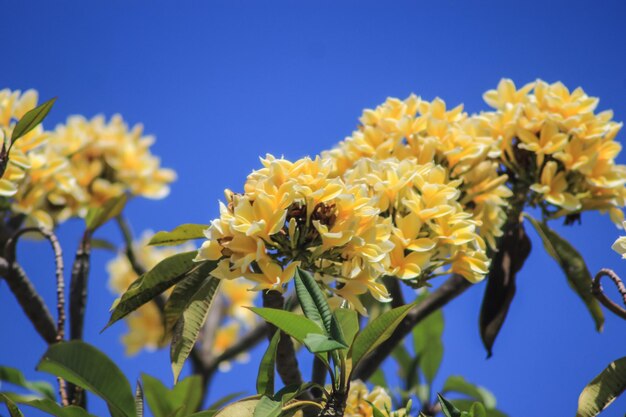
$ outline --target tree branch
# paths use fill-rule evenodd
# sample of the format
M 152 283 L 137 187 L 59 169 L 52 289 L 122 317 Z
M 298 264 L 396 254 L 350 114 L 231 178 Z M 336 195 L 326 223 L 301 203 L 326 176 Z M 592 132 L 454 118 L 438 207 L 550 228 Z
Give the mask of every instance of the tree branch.
M 360 379 L 365 381 L 380 367 L 382 363 L 413 329 L 418 324 L 432 313 L 446 305 L 450 301 L 457 297 L 472 285 L 466 279 L 459 275 L 453 275 L 425 299 L 405 317 L 390 337 L 365 358 L 361 362 L 353 372 L 352 380 Z
M 86 230 L 80 243 L 76 253 L 71 275 L 70 288 L 70 337 L 72 340 L 77 339 L 82 339 L 83 335 L 84 316 L 86 307 L 87 287 L 90 265 L 91 240 L 91 236 L 90 232 Z
M 595 276 L 592 286 L 592 293 L 598 301 L 602 303 L 605 307 L 620 317 L 626 320 L 626 310 L 618 305 L 608 298 L 604 292 L 600 282 L 602 277 L 607 276 L 613 281 L 616 286 L 618 291 L 622 297 L 623 304 L 626 306 L 626 287 L 618 275 L 613 271 L 609 269 L 601 269 Z

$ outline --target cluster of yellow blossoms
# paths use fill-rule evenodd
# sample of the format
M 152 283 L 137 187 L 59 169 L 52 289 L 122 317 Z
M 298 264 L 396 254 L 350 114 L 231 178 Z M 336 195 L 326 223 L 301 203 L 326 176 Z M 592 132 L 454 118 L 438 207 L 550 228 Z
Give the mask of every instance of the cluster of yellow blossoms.
M 216 330 L 211 351 L 215 355 L 219 355 L 239 338 L 243 331 L 255 324 L 256 315 L 244 307 L 253 306 L 256 292 L 249 291 L 250 285 L 246 280 L 223 281 L 220 290 L 220 300 L 215 301 L 220 306 L 211 310 L 211 314 L 218 314 L 220 325 Z M 165 346 L 168 342 L 165 333 L 162 315 L 154 301 L 144 305 L 129 315 L 126 319 L 129 331 L 121 338 L 128 355 L 134 355 L 142 349 L 152 350 Z M 133 242 L 133 249 L 139 264 L 149 269 L 153 267 L 162 260 L 177 253 L 196 249 L 192 244 L 187 244 L 176 247 L 161 247 L 147 246 L 153 233 L 144 233 L 139 241 Z M 138 277 L 125 254 L 121 253 L 107 264 L 107 268 L 109 275 L 109 285 L 112 291 L 117 294 L 122 294 Z M 221 370 L 229 366 L 221 363 Z
M 499 84 L 497 89 L 486 92 L 483 99 L 496 111 L 483 113 L 477 117 L 484 120 L 498 140 L 502 153 L 501 162 L 522 181 L 528 181 L 534 194 L 531 203 L 539 204 L 549 216 L 554 217 L 579 213 L 586 210 L 608 211 L 613 221 L 620 225 L 623 218 L 621 209 L 626 203 L 626 166 L 616 164 L 615 159 L 622 147 L 614 139 L 623 125 L 612 120 L 613 111 L 595 112 L 599 99 L 588 96 L 580 87 L 570 92 L 561 82 L 550 84 L 540 80 L 527 84 L 518 90 L 512 80 L 504 79 Z
M 243 195 L 226 191 L 226 203 L 221 205 L 220 217 L 211 224 L 197 260 L 220 260 L 214 274 L 227 280 L 243 276 L 256 282 L 258 289 L 282 289 L 298 265 L 315 272 L 318 281 L 363 312 L 358 296 L 368 291 L 377 299 L 386 300 L 388 294 L 378 278 L 388 275 L 419 283 L 441 273 L 458 273 L 473 283 L 481 280 L 489 270 L 488 250 L 497 251 L 497 238 L 502 235 L 513 191 L 518 202 L 542 206 L 545 216 L 556 217 L 590 209 L 609 210 L 614 221 L 623 217 L 619 208 L 625 205 L 626 168 L 613 162 L 621 148 L 614 138 L 622 125 L 612 121 L 612 112 L 594 113 L 598 100 L 587 96 L 580 88 L 570 93 L 560 82 L 551 85 L 539 80 L 518 90 L 506 79 L 483 97 L 496 110 L 468 116 L 461 105 L 449 110 L 441 98 L 430 102 L 413 95 L 404 100 L 391 98 L 378 107 L 364 111 L 357 131 L 317 159 L 306 158 L 293 162 L 269 156 L 262 160 L 264 167 L 248 176 Z
M 16 141 L 9 154 L 9 164 L 0 181 L 0 196 L 10 198 L 12 212 L 26 214 L 30 220 L 48 229 L 72 216 L 84 216 L 89 208 L 100 206 L 108 200 L 123 193 L 151 198 L 162 198 L 169 193 L 168 184 L 176 178 L 172 170 L 160 168 L 160 160 L 150 153 L 150 147 L 155 140 L 152 136 L 143 136 L 141 124 L 130 129 L 117 114 L 108 122 L 100 115 L 89 121 L 80 116 L 71 116 L 65 125 L 60 125 L 53 131 L 47 131 L 40 125 L 23 137 Z M 3 140 L 8 140 L 16 122 L 37 105 L 38 95 L 33 89 L 25 92 L 0 90 L 0 135 Z
M 626 259 L 626 236 L 620 236 L 613 244 L 611 248 L 616 252 L 621 255 L 623 259 Z M 622 228 L 626 229 L 626 222 L 625 221 Z

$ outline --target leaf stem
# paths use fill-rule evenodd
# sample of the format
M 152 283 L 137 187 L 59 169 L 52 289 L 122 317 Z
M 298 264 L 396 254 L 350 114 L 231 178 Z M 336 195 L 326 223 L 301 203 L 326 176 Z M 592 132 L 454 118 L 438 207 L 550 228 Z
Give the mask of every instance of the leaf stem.
M 620 278 L 613 270 L 604 268 L 600 270 L 596 275 L 593 282 L 591 291 L 595 298 L 607 308 L 618 316 L 626 320 L 626 310 L 615 303 L 606 296 L 601 285 L 601 278 L 605 276 L 609 277 L 614 283 L 622 298 L 623 303 L 626 307 L 626 287 Z

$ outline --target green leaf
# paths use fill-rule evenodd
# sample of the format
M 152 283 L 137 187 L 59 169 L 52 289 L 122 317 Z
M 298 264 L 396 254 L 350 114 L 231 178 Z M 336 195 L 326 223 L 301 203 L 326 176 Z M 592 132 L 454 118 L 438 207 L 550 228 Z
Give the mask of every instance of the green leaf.
M 124 193 L 107 201 L 100 207 L 89 209 L 85 219 L 87 229 L 92 233 L 111 219 L 119 215 L 126 205 L 128 199 L 128 195 Z
M 446 417 L 461 417 L 461 411 L 457 409 L 454 405 L 439 394 L 437 395 L 439 403 L 442 409 L 442 411 Z
M 521 223 L 516 223 L 506 227 L 504 233 L 499 242 L 498 251 L 493 255 L 481 307 L 479 323 L 480 335 L 489 357 L 491 358 L 493 346 L 506 318 L 516 292 L 516 280 L 517 274 L 523 266 L 531 250 L 531 243 Z
M 274 392 L 275 370 L 276 353 L 279 341 L 280 341 L 280 331 L 276 331 L 269 344 L 268 347 L 263 356 L 260 364 L 256 384 L 257 393 L 262 395 L 273 396 Z
M 215 267 L 214 262 L 205 262 L 192 270 L 185 276 L 183 280 L 176 284 L 165 305 L 163 314 L 165 323 L 166 335 L 170 335 L 176 323 L 179 319 L 186 308 L 189 301 L 200 288 Z
M 200 376 L 196 375 L 190 376 L 179 382 L 170 390 L 157 379 L 146 374 L 142 374 L 143 383 L 146 400 L 151 411 L 154 417 L 165 417 L 173 415 L 178 412 L 187 415 L 196 410 L 202 401 L 202 381 Z
M 305 345 L 311 353 L 320 353 L 329 352 L 341 349 L 346 349 L 349 347 L 337 341 L 326 335 L 322 335 L 313 333 L 310 333 L 305 337 L 304 342 Z
M 207 279 L 189 301 L 184 311 L 174 327 L 170 352 L 171 365 L 174 376 L 174 380 L 177 381 L 183 366 L 192 349 L 207 318 L 215 295 L 220 284 L 221 280 L 212 277 Z
M 365 327 L 356 337 L 349 351 L 348 356 L 352 358 L 352 365 L 354 370 L 360 361 L 365 356 L 390 337 L 393 332 L 411 309 L 415 307 L 415 303 L 411 303 L 388 311 L 380 315 Z
M 10 415 L 10 417 L 24 417 L 22 413 L 13 401 L 5 395 L 1 393 L 0 394 L 0 402 L 4 402 L 5 403 Z
M 385 375 L 384 371 L 380 367 L 376 369 L 372 375 L 368 380 L 372 385 L 384 387 L 388 385 Z
M 413 335 L 415 354 L 419 357 L 418 364 L 428 383 L 432 383 L 439 369 L 443 356 L 443 343 L 442 339 L 444 324 L 443 314 L 441 310 L 437 310 L 431 314 L 414 328 Z M 421 301 L 429 295 L 425 291 L 418 300 Z
M 13 130 L 11 137 L 11 146 L 18 139 L 28 133 L 43 121 L 56 101 L 56 97 L 45 102 L 29 111 L 18 121 Z
M 299 343 L 304 344 L 304 340 L 307 336 L 309 334 L 313 333 L 323 335 L 324 331 L 313 321 L 303 316 L 287 311 L 279 309 L 267 308 L 247 307 L 252 311 L 290 336 L 297 340 Z
M 171 256 L 159 262 L 156 266 L 133 282 L 123 295 L 117 300 L 112 307 L 112 313 L 109 321 L 103 330 L 161 294 L 166 290 L 180 281 L 187 276 L 194 268 L 198 268 L 203 265 L 194 261 L 197 251 L 190 251 Z
M 602 331 L 604 323 L 604 315 L 599 303 L 591 293 L 592 277 L 586 264 L 583 258 L 577 250 L 566 240 L 559 235 L 545 224 L 538 221 L 529 215 L 524 215 L 534 227 L 541 238 L 547 253 L 556 260 L 565 274 L 569 285 L 577 294 L 586 306 L 594 321 L 595 325 L 597 331 Z
M 454 406 L 460 410 L 466 411 L 471 410 L 471 408 L 476 402 L 472 400 L 466 399 L 454 399 L 450 401 Z M 486 417 L 508 417 L 507 414 L 495 409 L 490 409 L 485 407 Z
M 49 373 L 64 379 L 73 384 L 90 391 L 102 398 L 106 402 L 113 417 L 123 416 L 130 417 L 135 417 L 135 406 L 134 397 L 129 383 L 116 365 L 104 354 L 92 346 L 81 341 L 70 341 L 55 344 L 50 346 L 37 366 L 37 370 Z
M 592 417 L 597 415 L 608 406 L 620 395 L 626 390 L 626 356 L 611 363 L 584 388 L 579 398 L 576 417 Z
M 15 368 L 4 366 L 0 366 L 0 380 L 35 392 L 44 396 L 45 397 L 54 401 L 56 397 L 54 389 L 51 384 L 43 381 L 30 382 L 26 380 L 22 372 Z
M 328 304 L 326 296 L 310 273 L 297 267 L 294 278 L 297 296 L 305 316 L 319 325 L 334 340 L 346 346 L 343 333 Z
M 337 308 L 334 312 L 335 317 L 342 331 L 346 345 L 350 346 L 353 342 L 355 337 L 359 330 L 359 324 L 357 312 L 353 310 L 346 308 Z
M 471 417 L 487 417 L 487 413 L 485 408 L 481 403 L 477 402 L 476 402 L 471 406 L 470 411 L 470 413 Z
M 282 410 L 281 403 L 273 400 L 267 396 L 263 396 L 258 402 L 254 410 L 253 417 L 278 417 Z
M 74 405 L 63 407 L 58 404 L 54 401 L 46 398 L 47 399 L 41 399 L 30 401 L 23 404 L 29 406 L 30 406 L 39 410 L 57 417 L 95 417 L 82 408 Z
M 204 231 L 209 228 L 209 225 L 197 224 L 183 224 L 178 226 L 171 231 L 161 231 L 156 233 L 151 239 L 148 244 L 154 246 L 172 246 L 179 245 L 190 240 L 201 239 L 206 238 Z
M 259 398 L 256 396 L 254 397 L 245 398 L 226 407 L 218 412 L 214 417 L 253 417 L 255 408 L 259 402 Z
M 471 398 L 484 404 L 487 409 L 494 409 L 496 406 L 496 400 L 494 396 L 491 392 L 484 388 L 473 384 L 464 379 L 462 376 L 456 375 L 451 376 L 445 381 L 442 393 L 454 392 L 463 394 Z

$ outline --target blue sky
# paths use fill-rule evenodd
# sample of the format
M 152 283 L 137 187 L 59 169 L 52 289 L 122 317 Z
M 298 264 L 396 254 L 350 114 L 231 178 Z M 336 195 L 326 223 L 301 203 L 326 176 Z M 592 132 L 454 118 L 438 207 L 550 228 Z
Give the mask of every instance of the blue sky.
M 180 174 L 170 196 L 163 201 L 135 200 L 126 212 L 137 234 L 146 229 L 163 230 L 184 222 L 206 223 L 217 215 L 217 201 L 226 187 L 238 190 L 249 172 L 258 166 L 258 156 L 267 152 L 292 158 L 318 154 L 351 133 L 363 108 L 376 106 L 388 96 L 405 97 L 413 92 L 429 100 L 439 95 L 452 105 L 463 102 L 471 113 L 485 108 L 480 95 L 506 76 L 521 84 L 539 77 L 551 82 L 560 80 L 570 87 L 583 86 L 589 94 L 600 97 L 600 109 L 614 109 L 616 121 L 626 120 L 626 3 L 621 1 L 427 2 L 278 2 L 113 2 L 3 2 L 0 32 L 5 58 L 0 71 L 0 88 L 39 89 L 42 98 L 60 97 L 47 122 L 50 127 L 71 114 L 95 115 L 120 113 L 131 123 L 142 122 L 158 138 L 153 151 Z M 534 249 L 518 280 L 518 293 L 490 360 L 486 360 L 476 325 L 484 284 L 478 284 L 446 309 L 445 356 L 438 383 L 450 374 L 459 374 L 494 391 L 502 409 L 512 416 L 574 416 L 579 392 L 610 361 L 626 354 L 626 324 L 608 313 L 604 333 L 598 335 L 587 312 L 567 284 L 556 264 L 545 253 L 532 231 Z M 127 358 L 118 340 L 125 327 L 119 324 L 101 334 L 113 296 L 107 288 L 104 266 L 111 254 L 96 253 L 90 280 L 86 338 L 116 360 L 132 382 L 143 371 L 170 381 L 168 354 L 164 351 Z M 41 377 L 33 370 L 45 347 L 21 313 L 5 285 L 0 285 L 0 363 L 23 368 L 29 377 Z M 620 233 L 605 216 L 586 214 L 582 225 L 568 228 L 553 225 L 577 246 L 593 272 L 607 266 L 626 276 L 626 263 L 608 248 Z M 26 243 L 19 248 L 27 270 L 50 305 L 54 305 L 53 260 L 46 244 Z M 211 399 L 241 388 L 254 391 L 255 357 L 250 363 L 218 376 L 211 389 Z M 69 265 L 83 226 L 76 220 L 59 229 Z M 621 398 L 604 416 L 623 416 L 626 398 Z M 119 241 L 116 229 L 107 226 L 101 235 Z M 105 415 L 103 404 L 93 400 L 93 411 Z

